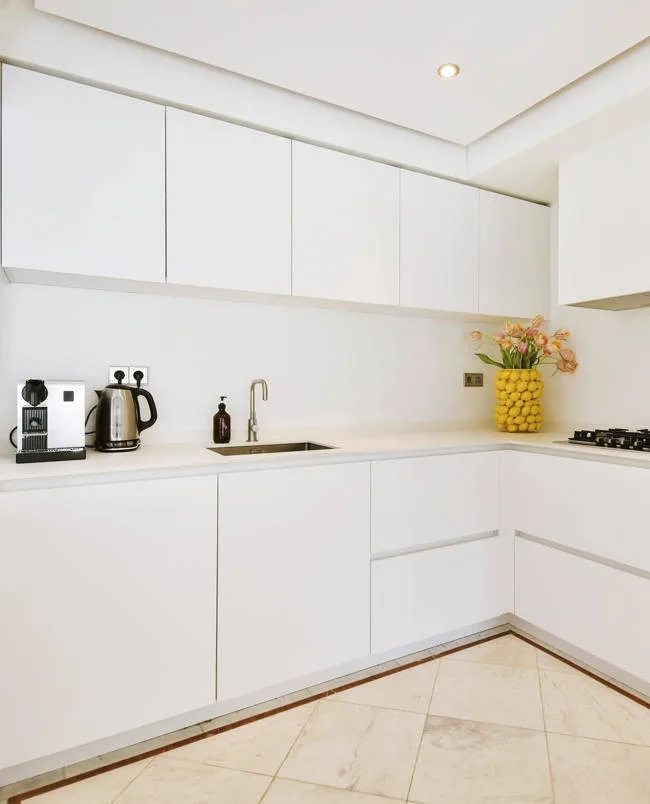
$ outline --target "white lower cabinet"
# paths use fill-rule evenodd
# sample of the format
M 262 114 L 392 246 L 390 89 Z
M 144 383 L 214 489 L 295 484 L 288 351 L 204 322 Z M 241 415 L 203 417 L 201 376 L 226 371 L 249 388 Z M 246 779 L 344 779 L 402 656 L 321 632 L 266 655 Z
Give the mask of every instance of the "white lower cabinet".
M 196 477 L 0 493 L 0 698 L 0 766 L 7 767 L 207 706 L 215 700 L 216 551 L 216 479 Z
M 370 654 L 370 468 L 368 463 L 349 464 L 224 474 L 219 479 L 219 574 L 217 698 L 228 699 L 287 682 Z
M 515 612 L 519 617 L 561 639 L 645 681 L 650 683 L 650 650 L 648 640 L 648 613 L 650 609 L 650 579 L 517 537 L 516 541 L 515 562 Z
M 512 610 L 511 541 L 495 536 L 490 538 L 372 561 L 372 653 L 379 653 L 426 640 L 433 642 L 435 637 L 502 615 Z

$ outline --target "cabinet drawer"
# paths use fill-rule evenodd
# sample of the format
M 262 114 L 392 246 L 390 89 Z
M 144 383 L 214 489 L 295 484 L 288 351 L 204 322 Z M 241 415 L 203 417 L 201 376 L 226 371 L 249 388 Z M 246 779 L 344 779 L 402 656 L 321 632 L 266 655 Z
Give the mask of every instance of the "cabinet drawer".
M 375 462 L 372 466 L 372 550 L 373 554 L 436 543 L 457 537 L 477 534 L 497 529 L 499 525 L 499 465 L 500 457 L 498 453 L 472 453 Z
M 378 653 L 425 640 L 433 641 L 436 636 L 479 623 L 512 610 L 511 542 L 497 536 L 477 541 L 373 561 L 371 573 L 372 581 L 372 652 Z
M 542 455 L 509 453 L 504 456 L 503 510 L 504 526 L 645 570 L 650 572 L 650 542 L 647 520 L 647 500 L 650 493 L 650 471 L 646 469 L 591 461 Z
M 650 580 L 517 537 L 515 548 L 515 612 L 519 617 L 645 681 L 650 681 L 650 651 L 648 647 L 648 633 L 647 616 L 650 609 Z

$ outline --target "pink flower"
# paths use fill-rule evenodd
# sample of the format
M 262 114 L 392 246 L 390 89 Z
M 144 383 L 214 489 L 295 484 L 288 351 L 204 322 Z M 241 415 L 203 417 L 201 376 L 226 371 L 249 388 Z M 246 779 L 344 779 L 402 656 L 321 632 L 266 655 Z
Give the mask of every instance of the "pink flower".
M 469 337 L 472 342 L 477 343 L 482 340 L 482 334 L 479 330 L 475 330 L 469 333 Z
M 548 342 L 548 337 L 543 333 L 540 332 L 534 337 L 535 345 L 541 348 L 545 347 Z
M 495 343 L 500 344 L 504 341 L 505 337 L 505 335 L 501 333 L 499 333 L 493 336 L 492 335 L 492 339 Z
M 560 352 L 560 356 L 564 361 L 571 362 L 575 362 L 575 352 L 571 349 L 562 349 Z
M 554 333 L 553 338 L 559 340 L 566 340 L 570 337 L 570 333 L 567 329 L 561 328 Z
M 518 351 L 523 354 L 525 354 L 528 350 L 528 344 L 521 340 L 518 346 Z

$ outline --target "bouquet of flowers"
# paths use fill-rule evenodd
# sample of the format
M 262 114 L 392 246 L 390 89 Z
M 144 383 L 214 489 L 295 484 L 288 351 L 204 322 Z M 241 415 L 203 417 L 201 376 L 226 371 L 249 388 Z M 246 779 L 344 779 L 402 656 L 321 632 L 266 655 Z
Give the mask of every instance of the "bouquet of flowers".
M 479 347 L 484 338 L 499 348 L 501 360 L 496 360 L 485 353 L 477 351 L 476 356 L 485 363 L 504 369 L 535 369 L 540 366 L 551 364 L 555 366 L 556 371 L 573 374 L 579 366 L 574 352 L 566 343 L 570 335 L 568 330 L 561 328 L 549 335 L 540 328 L 544 318 L 539 314 L 533 318 L 527 326 L 518 322 L 513 324 L 506 321 L 501 331 L 494 335 L 487 336 L 477 330 L 470 332 L 470 340 Z

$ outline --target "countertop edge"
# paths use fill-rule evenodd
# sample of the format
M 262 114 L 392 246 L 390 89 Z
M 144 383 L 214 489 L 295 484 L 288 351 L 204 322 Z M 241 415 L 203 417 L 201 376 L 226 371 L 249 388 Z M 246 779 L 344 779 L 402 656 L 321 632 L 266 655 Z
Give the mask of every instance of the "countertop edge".
M 228 473 L 331 465 L 353 462 L 366 462 L 403 459 L 441 455 L 510 451 L 546 455 L 650 469 L 650 455 L 629 456 L 612 450 L 605 450 L 553 442 L 536 444 L 506 438 L 499 440 L 481 442 L 480 436 L 473 442 L 466 432 L 462 437 L 469 440 L 463 443 L 434 446 L 363 449 L 342 449 L 334 451 L 279 455 L 266 455 L 253 460 L 248 456 L 240 456 L 236 459 L 220 460 L 210 463 L 179 458 L 177 464 L 171 457 L 166 465 L 122 466 L 104 471 L 90 471 L 43 475 L 0 478 L 0 493 L 51 488 L 143 481 L 157 479 L 218 475 Z M 187 446 L 188 450 L 204 448 Z M 156 447 L 158 452 L 165 447 Z

